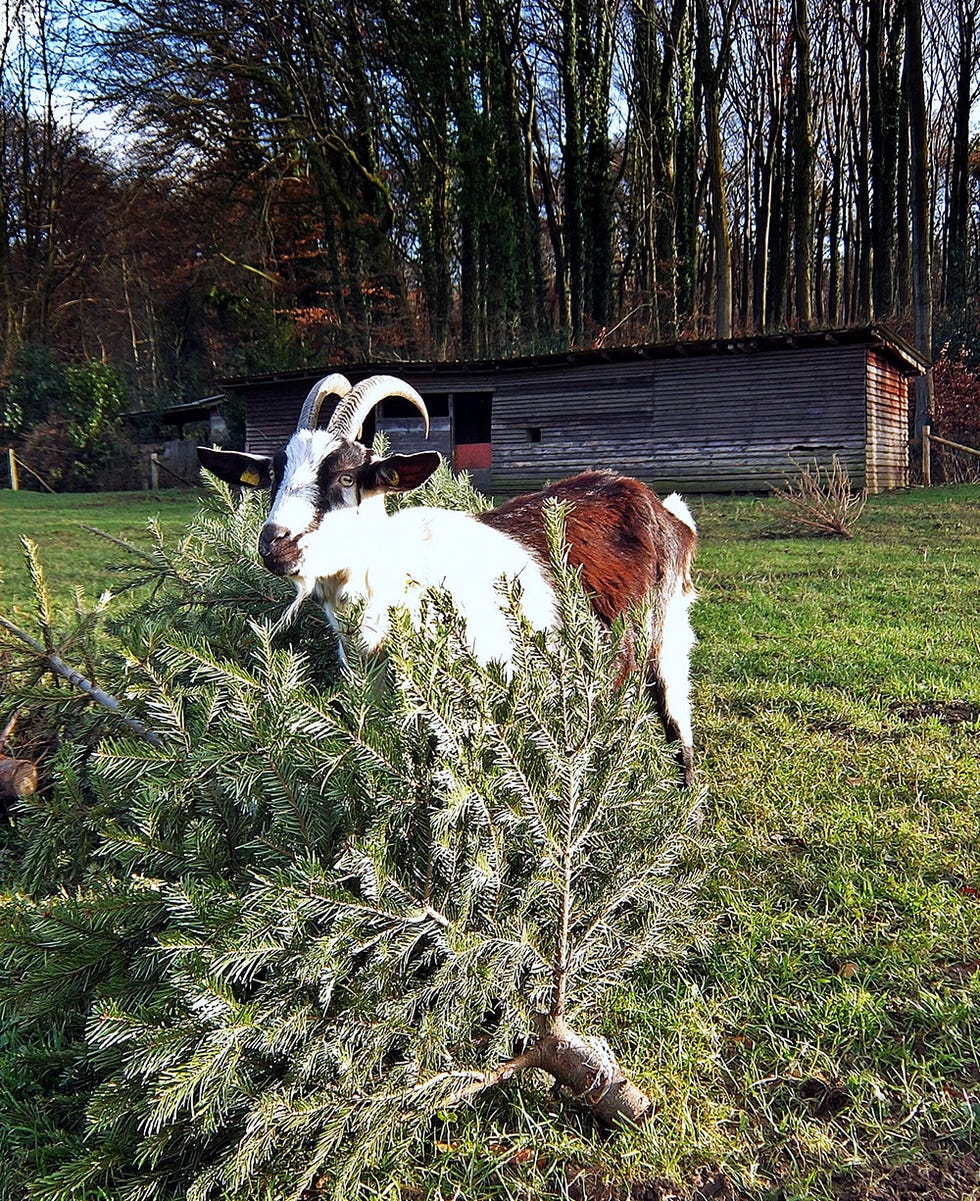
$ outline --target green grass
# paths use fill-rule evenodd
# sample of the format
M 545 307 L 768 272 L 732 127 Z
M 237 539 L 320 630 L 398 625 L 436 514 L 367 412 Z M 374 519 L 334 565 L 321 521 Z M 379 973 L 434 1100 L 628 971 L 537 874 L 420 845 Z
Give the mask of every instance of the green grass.
M 39 545 L 52 593 L 68 600 L 76 587 L 90 596 L 97 596 L 106 588 L 113 588 L 114 580 L 107 566 L 119 561 L 123 552 L 87 529 L 91 526 L 111 536 L 137 544 L 149 542 L 148 523 L 157 518 L 163 531 L 178 536 L 186 527 L 199 502 L 197 492 L 131 492 L 58 495 L 25 491 L 0 491 L 0 599 L 7 614 L 19 614 L 33 594 L 20 539 L 27 537 Z
M 762 1193 L 789 1172 L 786 1198 L 830 1196 L 835 1171 L 966 1144 L 977 1136 L 980 1050 L 980 762 L 980 489 L 963 488 L 874 498 L 853 542 L 775 536 L 780 506 L 761 500 L 710 502 L 695 508 L 702 529 L 696 699 L 704 775 L 712 797 L 718 846 L 711 888 L 718 917 L 712 950 L 690 966 L 691 996 L 672 1012 L 689 1023 L 689 1004 L 707 1028 L 711 1053 L 692 1091 L 702 1102 L 720 1096 L 731 1109 L 706 1141 L 711 1154 Z
M 709 796 L 708 943 L 677 968 L 652 969 L 620 993 L 602 1029 L 658 1105 L 657 1117 L 646 1131 L 601 1142 L 552 1119 L 554 1101 L 518 1091 L 502 1134 L 496 1100 L 448 1118 L 409 1197 L 560 1197 L 572 1164 L 599 1178 L 692 1180 L 714 1164 L 744 1197 L 820 1201 L 842 1194 L 842 1181 L 905 1161 L 956 1160 L 980 1135 L 980 488 L 959 487 L 872 498 L 851 542 L 783 535 L 780 504 L 770 499 L 695 499 L 691 505 L 701 529 L 695 699 L 700 768 Z M 176 536 L 195 504 L 186 496 L 57 497 L 1 494 L 0 499 L 1 612 L 24 603 L 30 590 L 19 563 L 18 535 L 39 541 L 56 592 L 78 584 L 96 594 L 119 551 L 83 531 L 86 523 L 131 540 L 155 511 Z

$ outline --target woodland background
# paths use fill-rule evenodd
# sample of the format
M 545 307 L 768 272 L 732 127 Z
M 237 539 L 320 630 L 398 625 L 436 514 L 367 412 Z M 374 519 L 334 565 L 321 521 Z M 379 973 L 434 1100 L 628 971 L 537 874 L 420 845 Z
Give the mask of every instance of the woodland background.
M 0 49 L 0 306 L 0 440 L 49 445 L 58 437 L 108 464 L 104 441 L 123 412 L 211 394 L 222 376 L 339 362 L 499 355 L 883 321 L 940 358 L 936 423 L 945 434 L 975 442 L 980 424 L 980 137 L 980 0 L 343 0 L 327 5 L 302 0 L 5 0 Z

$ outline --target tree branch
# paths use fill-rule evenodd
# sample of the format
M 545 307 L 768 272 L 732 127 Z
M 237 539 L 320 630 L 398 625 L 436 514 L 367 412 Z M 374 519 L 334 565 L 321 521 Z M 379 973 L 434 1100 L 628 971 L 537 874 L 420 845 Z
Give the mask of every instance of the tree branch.
M 100 688 L 62 660 L 57 654 L 46 649 L 44 645 L 4 617 L 0 615 L 0 625 L 20 641 L 37 653 L 50 669 L 115 715 L 137 736 L 158 748 L 163 748 L 163 743 L 159 736 L 137 719 L 124 714 L 117 699 Z

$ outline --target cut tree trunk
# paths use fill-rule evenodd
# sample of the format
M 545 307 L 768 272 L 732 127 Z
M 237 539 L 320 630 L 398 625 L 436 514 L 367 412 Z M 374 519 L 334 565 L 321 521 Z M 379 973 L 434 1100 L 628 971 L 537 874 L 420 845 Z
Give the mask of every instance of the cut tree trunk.
M 538 1040 L 515 1057 L 501 1064 L 494 1071 L 473 1073 L 468 1083 L 444 1101 L 450 1106 L 472 1097 L 529 1069 L 542 1070 L 553 1076 L 557 1083 L 566 1088 L 602 1123 L 611 1127 L 624 1125 L 640 1126 L 651 1117 L 654 1109 L 653 1102 L 626 1077 L 605 1040 L 581 1036 L 560 1017 L 538 1014 L 534 1025 Z
M 0 757 L 0 798 L 11 798 L 33 794 L 36 790 L 38 777 L 36 766 L 31 761 L 4 757 Z
M 628 1079 L 605 1041 L 581 1036 L 561 1018 L 542 1017 L 539 1024 L 539 1041 L 532 1050 L 537 1066 L 552 1075 L 558 1083 L 567 1088 L 605 1125 L 613 1126 L 621 1124 L 640 1125 L 652 1115 L 653 1105 L 649 1098 Z

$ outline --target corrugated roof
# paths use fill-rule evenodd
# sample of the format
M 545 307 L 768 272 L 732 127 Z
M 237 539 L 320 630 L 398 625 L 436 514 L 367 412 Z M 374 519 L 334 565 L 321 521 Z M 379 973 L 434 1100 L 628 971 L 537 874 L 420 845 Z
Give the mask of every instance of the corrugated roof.
M 629 362 L 646 359 L 745 354 L 822 346 L 866 344 L 885 351 L 902 364 L 908 374 L 921 375 L 929 365 L 929 359 L 904 339 L 883 325 L 873 324 L 857 327 L 744 336 L 725 339 L 682 340 L 668 343 L 602 347 L 554 353 L 473 360 L 391 360 L 373 359 L 358 365 L 346 360 L 317 367 L 226 378 L 220 382 L 232 389 L 270 382 L 309 379 L 332 367 L 342 367 L 354 374 L 361 367 L 366 370 L 412 371 L 490 374 L 534 367 L 551 368 L 564 364 L 574 366 L 610 362 Z
M 215 395 L 203 399 L 170 406 L 160 411 L 160 418 L 167 423 L 186 424 L 196 420 L 208 420 L 212 411 L 226 402 L 226 398 L 222 395 Z

